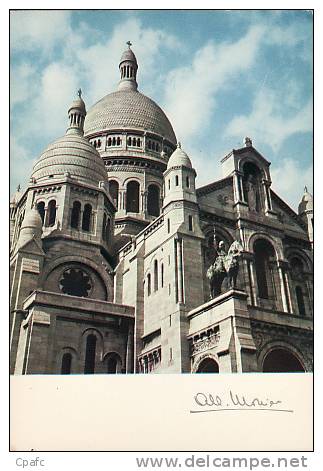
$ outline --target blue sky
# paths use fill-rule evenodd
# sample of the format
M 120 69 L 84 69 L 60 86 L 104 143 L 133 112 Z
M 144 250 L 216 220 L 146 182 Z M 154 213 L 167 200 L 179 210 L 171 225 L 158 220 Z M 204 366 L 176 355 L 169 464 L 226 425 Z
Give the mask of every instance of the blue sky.
M 233 148 L 241 147 L 244 136 L 251 137 L 256 148 L 271 162 L 272 188 L 295 209 L 302 195 L 305 183 L 312 191 L 312 13 L 304 11 L 188 11 L 33 11 L 11 12 L 11 187 L 13 191 L 18 184 L 26 186 L 34 162 L 49 142 L 64 134 L 67 124 L 67 109 L 79 86 L 83 91 L 83 96 L 88 108 L 103 96 L 115 90 L 119 79 L 118 62 L 127 40 L 131 40 L 139 65 L 138 78 L 139 90 L 152 98 L 165 110 L 184 149 L 190 156 L 198 174 L 199 187 L 222 177 L 220 159 Z

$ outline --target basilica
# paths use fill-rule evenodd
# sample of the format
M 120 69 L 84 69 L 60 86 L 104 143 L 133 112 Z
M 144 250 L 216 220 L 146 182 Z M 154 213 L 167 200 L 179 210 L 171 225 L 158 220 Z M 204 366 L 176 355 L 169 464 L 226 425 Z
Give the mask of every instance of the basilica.
M 65 134 L 47 146 L 34 165 L 27 188 L 17 190 L 10 202 L 10 374 L 101 374 L 291 372 L 307 372 L 313 370 L 313 198 L 306 188 L 296 214 L 271 188 L 270 162 L 253 145 L 251 138 L 245 136 L 241 148 L 233 149 L 219 160 L 222 170 L 222 178 L 197 189 L 193 155 L 188 157 L 164 111 L 154 101 L 138 91 L 137 76 L 138 64 L 130 42 L 119 63 L 120 79 L 117 89 L 102 98 L 87 111 L 80 91 L 68 109 L 68 126 Z

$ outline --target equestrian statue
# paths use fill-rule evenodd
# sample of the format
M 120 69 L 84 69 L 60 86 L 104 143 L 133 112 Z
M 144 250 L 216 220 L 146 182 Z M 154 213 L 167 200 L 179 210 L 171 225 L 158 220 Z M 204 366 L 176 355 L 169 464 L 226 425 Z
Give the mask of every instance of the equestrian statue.
M 210 299 L 212 299 L 220 294 L 223 281 L 226 279 L 227 283 L 229 289 L 235 288 L 239 269 L 239 260 L 243 251 L 243 247 L 239 241 L 234 241 L 231 245 L 227 254 L 225 251 L 225 246 L 223 241 L 219 241 L 218 248 L 215 247 L 216 253 L 216 257 L 214 263 L 207 269 L 207 276 L 210 286 Z

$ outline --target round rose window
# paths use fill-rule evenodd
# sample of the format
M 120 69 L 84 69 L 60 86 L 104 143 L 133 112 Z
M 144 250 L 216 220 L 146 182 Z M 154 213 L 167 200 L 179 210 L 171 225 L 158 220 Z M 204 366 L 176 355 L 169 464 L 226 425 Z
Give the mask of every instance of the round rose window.
M 92 287 L 90 278 L 88 274 L 82 270 L 77 268 L 70 268 L 64 272 L 62 277 L 60 280 L 60 288 L 63 293 L 74 296 L 84 297 L 88 297 L 90 291 Z

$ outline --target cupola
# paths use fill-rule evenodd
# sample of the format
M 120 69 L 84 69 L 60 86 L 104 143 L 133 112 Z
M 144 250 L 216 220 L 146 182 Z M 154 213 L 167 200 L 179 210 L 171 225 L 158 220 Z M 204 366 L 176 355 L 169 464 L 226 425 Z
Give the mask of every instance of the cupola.
M 120 80 L 118 90 L 137 90 L 138 85 L 136 79 L 138 67 L 137 60 L 135 55 L 131 48 L 132 43 L 129 40 L 127 43 L 128 47 L 123 53 L 121 57 L 119 65 L 120 75 Z

